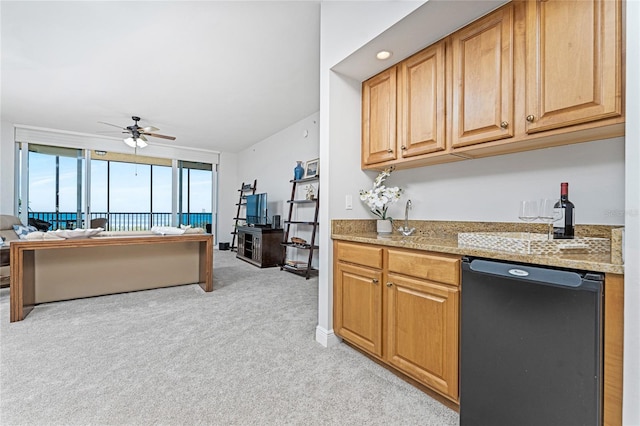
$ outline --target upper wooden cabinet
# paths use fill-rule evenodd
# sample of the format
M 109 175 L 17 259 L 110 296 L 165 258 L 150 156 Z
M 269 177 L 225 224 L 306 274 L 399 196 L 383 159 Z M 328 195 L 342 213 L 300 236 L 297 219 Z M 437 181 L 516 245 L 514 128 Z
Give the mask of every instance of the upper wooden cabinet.
M 392 165 L 401 168 L 413 167 L 615 137 L 624 135 L 624 82 L 623 63 L 622 0 L 515 0 L 363 83 L 362 168 L 381 169 Z
M 527 117 L 526 132 L 533 133 L 622 115 L 622 82 L 621 63 L 622 59 L 621 28 L 621 2 L 609 0 L 582 0 L 578 1 L 556 0 L 528 1 L 526 16 L 526 81 Z
M 393 160 L 397 158 L 396 139 L 396 67 L 393 67 L 363 83 L 362 100 L 362 115 L 363 165 Z
M 453 103 L 451 107 L 452 130 L 451 139 L 452 147 L 460 147 L 513 136 L 514 94 L 514 42 L 513 5 L 509 5 L 468 26 L 452 36 L 452 79 Z
M 398 82 L 398 143 L 400 147 L 401 156 L 405 158 L 445 150 L 445 44 L 440 42 L 411 57 L 400 64 L 400 72 Z
M 446 150 L 445 75 L 445 44 L 443 40 L 363 83 L 362 126 L 362 167 L 380 165 L 385 166 L 410 159 L 423 158 L 427 155 Z

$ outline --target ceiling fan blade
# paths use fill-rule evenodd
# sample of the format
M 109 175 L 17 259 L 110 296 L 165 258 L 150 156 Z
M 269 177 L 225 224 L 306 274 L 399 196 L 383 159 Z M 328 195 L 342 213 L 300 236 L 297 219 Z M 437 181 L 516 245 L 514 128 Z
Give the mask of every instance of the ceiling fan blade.
M 115 135 L 121 133 L 120 131 L 114 130 L 102 130 L 100 131 L 99 131 L 94 132 L 98 134 L 102 134 L 109 135 L 107 134 Z
M 175 140 L 176 138 L 172 136 L 168 136 L 159 134 L 145 132 L 144 134 L 149 136 L 171 140 Z
M 107 125 L 119 128 L 120 129 L 126 129 L 126 128 L 119 125 L 114 124 L 106 122 L 100 121 L 98 121 L 98 123 Z
M 146 142 L 149 141 L 143 136 L 145 135 L 141 134 L 140 133 L 139 138 Z
M 149 126 L 141 128 L 142 131 L 147 132 L 154 132 L 159 130 L 159 129 L 153 126 Z

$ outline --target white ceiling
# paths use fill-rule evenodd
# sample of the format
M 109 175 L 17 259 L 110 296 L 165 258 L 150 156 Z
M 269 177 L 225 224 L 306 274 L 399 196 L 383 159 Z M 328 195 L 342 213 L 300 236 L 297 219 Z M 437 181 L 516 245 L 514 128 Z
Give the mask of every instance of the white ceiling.
M 118 129 L 96 123 L 102 121 L 128 126 L 132 115 L 141 116 L 141 124 L 160 128 L 159 133 L 176 136 L 175 145 L 236 153 L 319 110 L 319 36 L 320 6 L 318 1 L 236 2 L 203 1 L 199 2 L 128 2 L 17 2 L 1 1 L 0 5 L 1 23 L 1 118 L 3 122 L 102 135 L 119 136 Z
M 3 123 L 16 124 L 119 137 L 118 129 L 97 123 L 103 121 L 125 126 L 132 125 L 131 115 L 142 117 L 141 125 L 160 127 L 159 133 L 176 136 L 173 145 L 236 153 L 319 111 L 320 1 L 86 1 L 36 2 L 1 0 L 0 4 L 1 66 L 0 118 Z M 504 0 L 430 0 L 335 66 L 335 71 L 362 81 L 508 1 Z M 389 61 L 377 61 L 374 54 L 383 48 L 395 52 Z M 163 139 L 151 139 L 152 143 L 167 144 Z

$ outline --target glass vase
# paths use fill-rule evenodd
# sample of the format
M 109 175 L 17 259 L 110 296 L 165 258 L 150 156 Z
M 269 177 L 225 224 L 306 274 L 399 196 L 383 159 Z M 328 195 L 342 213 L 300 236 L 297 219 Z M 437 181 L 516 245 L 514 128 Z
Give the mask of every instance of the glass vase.
M 302 165 L 302 161 L 297 161 L 297 164 L 295 168 L 294 169 L 294 178 L 295 180 L 299 180 L 303 178 L 304 173 L 304 169 Z

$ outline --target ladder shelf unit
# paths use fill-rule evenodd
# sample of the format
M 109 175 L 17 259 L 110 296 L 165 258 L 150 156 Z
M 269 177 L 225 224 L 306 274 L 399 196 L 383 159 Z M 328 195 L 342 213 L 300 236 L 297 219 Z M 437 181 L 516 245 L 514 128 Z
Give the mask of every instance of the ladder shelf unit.
M 255 194 L 256 189 L 257 185 L 257 178 L 252 184 L 243 182 L 241 186 L 238 190 L 239 194 L 239 199 L 237 204 L 236 202 L 237 210 L 236 214 L 233 219 L 235 224 L 231 233 L 233 235 L 232 240 L 230 247 L 230 251 L 237 251 L 236 239 L 238 234 L 238 227 L 243 226 L 246 222 L 246 199 L 247 195 L 251 195 Z
M 286 202 L 290 205 L 287 220 L 284 221 L 284 236 L 282 244 L 283 254 L 281 269 L 304 277 L 308 280 L 312 273 L 317 273 L 317 269 L 313 268 L 312 264 L 315 250 L 319 248 L 316 244 L 316 238 L 318 227 L 319 199 L 320 190 L 319 185 L 319 176 L 316 176 L 307 178 L 290 180 L 292 184 L 291 198 Z M 298 199 L 296 198 L 299 185 L 312 183 L 317 182 L 314 199 Z M 300 243 L 291 241 L 291 235 L 298 226 L 308 229 L 310 228 L 310 243 Z M 292 220 L 295 212 L 297 208 L 306 205 L 313 206 L 313 218 L 309 220 Z M 309 253 L 305 261 L 299 261 L 287 258 L 288 254 L 294 255 L 296 250 L 305 250 Z

